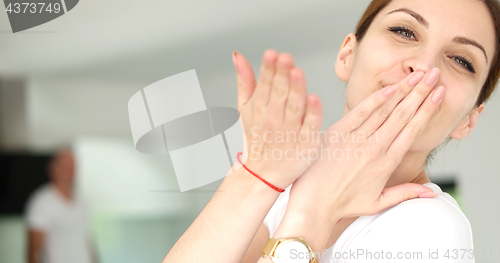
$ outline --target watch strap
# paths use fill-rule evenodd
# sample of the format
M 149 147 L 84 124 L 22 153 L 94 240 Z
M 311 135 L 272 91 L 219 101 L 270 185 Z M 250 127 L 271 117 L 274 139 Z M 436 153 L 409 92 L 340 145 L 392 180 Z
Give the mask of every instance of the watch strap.
M 274 253 L 278 244 L 280 243 L 279 240 L 273 239 L 274 238 L 269 238 L 266 243 L 262 251 L 262 257 L 266 258 L 268 255 L 273 256 L 274 256 Z

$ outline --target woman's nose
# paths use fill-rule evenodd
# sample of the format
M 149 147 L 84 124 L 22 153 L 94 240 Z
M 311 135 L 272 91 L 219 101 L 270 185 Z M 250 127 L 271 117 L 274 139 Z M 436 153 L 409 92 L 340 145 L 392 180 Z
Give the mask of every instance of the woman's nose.
M 409 74 L 415 71 L 419 71 L 426 72 L 430 71 L 432 68 L 437 67 L 436 59 L 437 57 L 436 53 L 430 51 L 424 52 L 426 51 L 417 53 L 417 52 L 413 54 L 409 54 L 409 55 L 405 60 L 403 64 L 403 68 L 407 74 Z

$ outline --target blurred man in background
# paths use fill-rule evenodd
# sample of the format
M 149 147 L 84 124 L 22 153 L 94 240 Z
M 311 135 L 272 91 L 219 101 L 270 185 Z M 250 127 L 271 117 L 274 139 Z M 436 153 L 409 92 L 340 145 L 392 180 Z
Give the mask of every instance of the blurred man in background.
M 29 263 L 89 263 L 93 262 L 94 254 L 91 250 L 90 241 L 90 231 L 86 208 L 84 204 L 74 192 L 75 176 L 75 161 L 72 152 L 68 150 L 64 150 L 57 153 L 47 166 L 50 179 L 50 183 L 42 186 L 35 191 L 28 200 L 26 217 L 28 232 L 28 257 Z

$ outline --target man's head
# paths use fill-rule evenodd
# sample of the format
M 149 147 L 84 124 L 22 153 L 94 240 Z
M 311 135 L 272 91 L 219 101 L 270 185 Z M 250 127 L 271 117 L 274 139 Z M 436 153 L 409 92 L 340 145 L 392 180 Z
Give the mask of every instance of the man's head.
M 66 187 L 73 187 L 75 175 L 75 163 L 73 153 L 69 150 L 62 150 L 57 152 L 53 158 L 50 162 L 48 166 L 48 173 L 52 182 L 56 184 L 65 186 Z

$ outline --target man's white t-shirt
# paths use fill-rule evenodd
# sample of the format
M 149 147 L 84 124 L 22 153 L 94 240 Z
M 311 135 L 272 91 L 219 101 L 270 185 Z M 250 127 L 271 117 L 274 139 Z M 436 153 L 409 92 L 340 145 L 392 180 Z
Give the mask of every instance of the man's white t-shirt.
M 90 263 L 91 259 L 89 245 L 89 227 L 86 208 L 83 202 L 76 197 L 69 202 L 62 196 L 52 184 L 47 184 L 42 186 L 33 193 L 28 201 L 26 219 L 28 228 L 42 231 L 45 233 L 43 262 L 52 263 Z
M 320 263 L 389 262 L 447 262 L 460 263 L 465 262 L 470 263 L 474 262 L 473 239 L 470 223 L 461 210 L 458 204 L 451 195 L 442 191 L 440 187 L 433 183 L 423 184 L 440 195 L 434 198 L 418 198 L 405 201 L 372 216 L 361 216 L 345 229 L 333 246 L 322 251 L 319 259 Z M 263 222 L 272 237 L 284 216 L 292 184 L 278 198 Z

